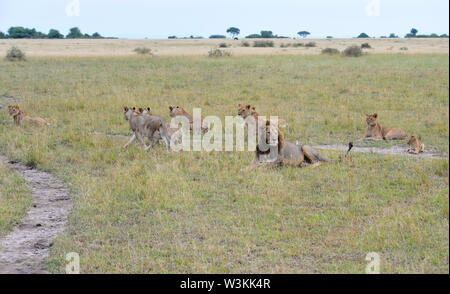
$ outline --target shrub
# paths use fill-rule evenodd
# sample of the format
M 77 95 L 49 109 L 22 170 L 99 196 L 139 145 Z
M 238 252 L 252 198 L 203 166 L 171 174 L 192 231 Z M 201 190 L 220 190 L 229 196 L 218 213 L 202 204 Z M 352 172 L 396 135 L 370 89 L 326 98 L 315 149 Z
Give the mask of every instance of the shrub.
M 316 43 L 314 42 L 309 42 L 305 44 L 305 47 L 316 47 Z
M 223 35 L 222 35 L 212 35 L 208 37 L 211 39 L 223 39 L 227 37 Z
M 272 41 L 254 41 L 253 47 L 274 47 L 274 42 Z
M 245 37 L 246 38 L 262 38 L 260 34 L 251 34 Z
M 150 49 L 146 47 L 137 47 L 139 48 L 135 48 L 134 51 L 135 52 L 139 54 L 145 55 L 143 54 L 153 55 L 151 49 Z
M 243 41 L 241 44 L 242 47 L 250 47 L 250 43 L 246 41 Z
M 353 45 L 348 47 L 342 52 L 342 56 L 349 57 L 359 57 L 362 55 L 362 51 L 361 47 L 356 45 Z
M 231 52 L 229 52 L 215 48 L 217 49 L 212 49 L 208 52 L 208 56 L 211 57 L 228 57 L 232 55 Z
M 340 54 L 340 51 L 338 49 L 334 48 L 326 48 L 322 50 L 321 53 L 322 54 L 335 55 Z
M 362 33 L 356 38 L 370 38 L 370 36 L 363 32 L 364 33 Z
M 405 51 L 409 50 L 408 49 L 408 47 L 401 47 L 400 50 Z
M 303 43 L 295 43 L 291 45 L 294 47 L 303 47 L 306 45 Z
M 371 49 L 372 48 L 370 44 L 368 43 L 364 43 L 362 44 L 361 45 L 361 49 Z
M 225 48 L 229 47 L 229 45 L 225 43 L 220 43 L 219 46 L 219 48 Z
M 25 59 L 25 53 L 24 53 L 18 48 L 14 46 L 7 51 L 6 59 L 10 61 L 24 61 Z
M 280 46 L 282 48 L 286 48 L 291 46 L 293 44 L 289 43 L 285 43 L 287 44 L 281 43 Z

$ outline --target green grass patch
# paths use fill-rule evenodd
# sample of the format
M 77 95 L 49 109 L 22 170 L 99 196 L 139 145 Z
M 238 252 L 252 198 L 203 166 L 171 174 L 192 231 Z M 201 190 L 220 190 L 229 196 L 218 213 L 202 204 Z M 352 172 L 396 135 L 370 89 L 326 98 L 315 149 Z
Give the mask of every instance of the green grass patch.
M 0 237 L 3 236 L 13 229 L 13 227 L 19 225 L 22 219 L 32 202 L 31 199 L 32 199 L 29 187 L 26 184 L 20 176 L 4 166 L 0 162 Z

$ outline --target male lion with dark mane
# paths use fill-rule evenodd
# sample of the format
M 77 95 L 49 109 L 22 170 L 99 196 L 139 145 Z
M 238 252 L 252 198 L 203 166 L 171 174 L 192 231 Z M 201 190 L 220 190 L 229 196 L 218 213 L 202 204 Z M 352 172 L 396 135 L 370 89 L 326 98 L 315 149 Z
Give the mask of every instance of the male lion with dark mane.
M 252 170 L 260 166 L 271 167 L 281 165 L 290 165 L 300 167 L 309 164 L 316 166 L 320 164 L 320 162 L 328 162 L 337 161 L 325 157 L 319 154 L 316 150 L 309 146 L 305 145 L 298 145 L 285 140 L 283 135 L 278 125 L 270 122 L 270 120 L 266 120 L 265 124 L 260 124 L 258 132 L 258 143 L 256 149 L 254 158 L 247 168 L 247 170 Z M 348 153 L 352 146 L 350 142 Z

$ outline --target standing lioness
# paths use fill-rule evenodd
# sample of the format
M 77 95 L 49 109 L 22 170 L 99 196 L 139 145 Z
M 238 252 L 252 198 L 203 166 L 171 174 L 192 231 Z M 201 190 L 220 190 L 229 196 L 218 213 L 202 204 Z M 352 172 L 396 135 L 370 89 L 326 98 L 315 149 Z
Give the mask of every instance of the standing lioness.
M 367 127 L 366 132 L 364 137 L 359 140 L 363 140 L 400 140 L 404 140 L 408 139 L 408 134 L 401 129 L 397 128 L 384 127 L 380 125 L 377 121 L 377 113 L 373 114 L 366 114 L 366 121 Z

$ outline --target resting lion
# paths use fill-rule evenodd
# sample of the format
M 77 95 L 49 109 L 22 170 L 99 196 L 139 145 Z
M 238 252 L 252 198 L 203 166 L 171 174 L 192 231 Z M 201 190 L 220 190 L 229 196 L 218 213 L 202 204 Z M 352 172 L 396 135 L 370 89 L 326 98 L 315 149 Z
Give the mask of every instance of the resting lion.
M 309 146 L 305 145 L 298 145 L 285 140 L 283 135 L 278 126 L 272 125 L 268 119 L 265 124 L 259 126 L 258 135 L 258 145 L 257 145 L 254 158 L 247 168 L 247 170 L 252 170 L 260 166 L 271 167 L 279 165 L 291 165 L 299 167 L 309 164 L 316 166 L 320 164 L 320 162 L 328 162 L 337 161 L 325 157 L 319 154 L 316 150 Z M 353 145 L 350 142 L 348 153 Z
M 17 125 L 21 125 L 23 122 L 30 123 L 40 126 L 47 126 L 51 125 L 44 119 L 39 117 L 33 117 L 29 116 L 27 112 L 21 109 L 19 105 L 15 105 L 9 105 L 8 107 L 9 115 L 13 117 L 14 123 Z
M 184 116 L 185 117 L 189 120 L 190 126 L 191 131 L 193 128 L 194 123 L 194 119 L 192 115 L 187 112 L 183 107 L 177 106 L 169 106 L 170 114 L 169 112 L 170 117 Z M 208 131 L 209 128 L 210 130 L 210 126 L 208 121 L 201 118 L 201 130 L 204 131 Z
M 408 139 L 408 134 L 402 130 L 398 128 L 382 127 L 377 121 L 377 113 L 373 114 L 366 114 L 366 119 L 367 127 L 366 132 L 364 137 L 359 140 L 368 140 L 366 139 L 375 140 L 404 140 Z
M 419 141 L 415 136 L 411 136 L 408 142 L 409 147 L 408 151 L 409 153 L 418 154 L 424 151 L 424 144 Z

